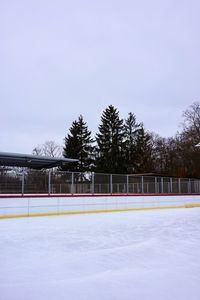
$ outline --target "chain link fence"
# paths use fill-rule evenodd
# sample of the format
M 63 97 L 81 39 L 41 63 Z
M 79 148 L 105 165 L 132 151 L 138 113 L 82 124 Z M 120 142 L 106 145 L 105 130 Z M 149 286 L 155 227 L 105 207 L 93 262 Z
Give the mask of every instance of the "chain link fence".
M 87 172 L 86 173 L 70 172 L 64 172 L 49 170 L 42 170 L 38 171 L 34 170 L 23 170 L 14 170 L 6 170 L 0 171 L 0 194 L 50 194 L 119 194 L 168 194 L 172 193 L 187 194 L 200 194 L 200 180 L 196 179 L 180 178 L 169 177 L 151 176 L 123 175 L 115 174 L 103 174 Z

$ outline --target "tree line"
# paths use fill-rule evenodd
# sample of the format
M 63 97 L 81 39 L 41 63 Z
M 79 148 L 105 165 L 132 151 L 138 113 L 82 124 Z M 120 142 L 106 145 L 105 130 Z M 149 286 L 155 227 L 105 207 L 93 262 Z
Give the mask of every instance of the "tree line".
M 143 173 L 155 173 L 165 175 L 183 177 L 200 177 L 200 148 L 196 147 L 200 140 L 200 102 L 194 102 L 187 110 L 183 112 L 183 120 L 181 132 L 177 132 L 175 137 L 165 138 L 158 135 L 145 129 L 143 123 L 137 121 L 135 114 L 130 112 L 125 120 L 120 118 L 118 110 L 111 104 L 103 111 L 97 133 L 92 138 L 92 133 L 89 129 L 82 115 L 79 116 L 77 120 L 73 121 L 64 140 L 64 146 L 62 150 L 54 143 L 50 141 L 45 143 L 43 149 L 36 147 L 33 152 L 40 155 L 44 149 L 49 150 L 51 157 L 55 153 L 62 152 L 64 157 L 79 159 L 79 163 L 66 165 L 63 170 L 82 172 L 89 171 L 104 173 L 126 174 Z

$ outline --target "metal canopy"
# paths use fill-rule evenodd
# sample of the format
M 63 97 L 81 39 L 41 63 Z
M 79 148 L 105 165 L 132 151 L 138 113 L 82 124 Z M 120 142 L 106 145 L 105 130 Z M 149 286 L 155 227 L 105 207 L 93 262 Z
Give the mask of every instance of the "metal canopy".
M 26 167 L 34 169 L 36 169 L 51 168 L 64 165 L 70 163 L 75 163 L 79 161 L 77 159 L 61 158 L 49 157 L 32 155 L 24 154 L 2 152 L 0 152 L 0 153 L 0 166 L 9 166 L 22 167 Z

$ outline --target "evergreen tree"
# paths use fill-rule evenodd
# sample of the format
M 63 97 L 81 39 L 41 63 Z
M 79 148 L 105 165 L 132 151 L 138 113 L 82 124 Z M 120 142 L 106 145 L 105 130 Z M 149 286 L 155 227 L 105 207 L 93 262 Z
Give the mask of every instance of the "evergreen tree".
M 149 133 L 145 132 L 143 125 L 138 131 L 137 133 L 136 144 L 135 156 L 136 168 L 135 166 L 136 172 L 150 172 L 152 169 L 151 150 L 151 144 L 150 146 L 151 141 L 151 137 Z
M 128 117 L 125 121 L 124 127 L 125 143 L 124 152 L 126 168 L 126 172 L 128 173 L 132 173 L 135 171 L 136 167 L 136 155 L 137 145 L 136 145 L 138 137 L 139 131 L 141 128 L 141 124 L 136 123 L 136 118 L 134 114 L 133 113 L 129 113 Z
M 123 120 L 119 118 L 119 113 L 116 108 L 111 105 L 103 112 L 101 119 L 101 123 L 99 127 L 99 132 L 96 136 L 97 146 L 96 169 L 98 172 L 113 173 L 125 173 L 125 168 L 123 156 L 123 142 L 124 138 L 123 125 Z
M 94 161 L 94 157 L 93 159 L 94 153 L 93 140 L 91 137 L 91 131 L 89 131 L 87 126 L 83 119 L 82 115 L 80 115 L 78 119 L 78 121 L 73 122 L 68 134 L 65 138 L 64 152 L 63 153 L 64 157 L 79 159 L 79 163 L 74 163 L 67 165 L 67 170 L 72 171 L 80 171 L 78 172 L 90 171 L 93 167 Z

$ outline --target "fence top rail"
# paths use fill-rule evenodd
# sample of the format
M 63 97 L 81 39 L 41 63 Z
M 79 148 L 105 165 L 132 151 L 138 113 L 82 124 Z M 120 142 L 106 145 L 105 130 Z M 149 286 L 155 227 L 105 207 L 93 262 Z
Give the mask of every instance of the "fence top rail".
M 164 197 L 168 196 L 166 197 L 173 196 L 175 197 L 180 196 L 178 197 L 187 196 L 200 196 L 200 193 L 194 193 L 196 194 L 190 193 L 186 193 L 182 194 L 178 193 L 134 193 L 127 194 L 123 193 L 114 193 L 112 194 L 65 194 L 18 194 L 0 194 L 0 199 L 11 198 L 66 198 L 89 197 L 91 198 L 94 197 L 141 197 L 155 196 Z

